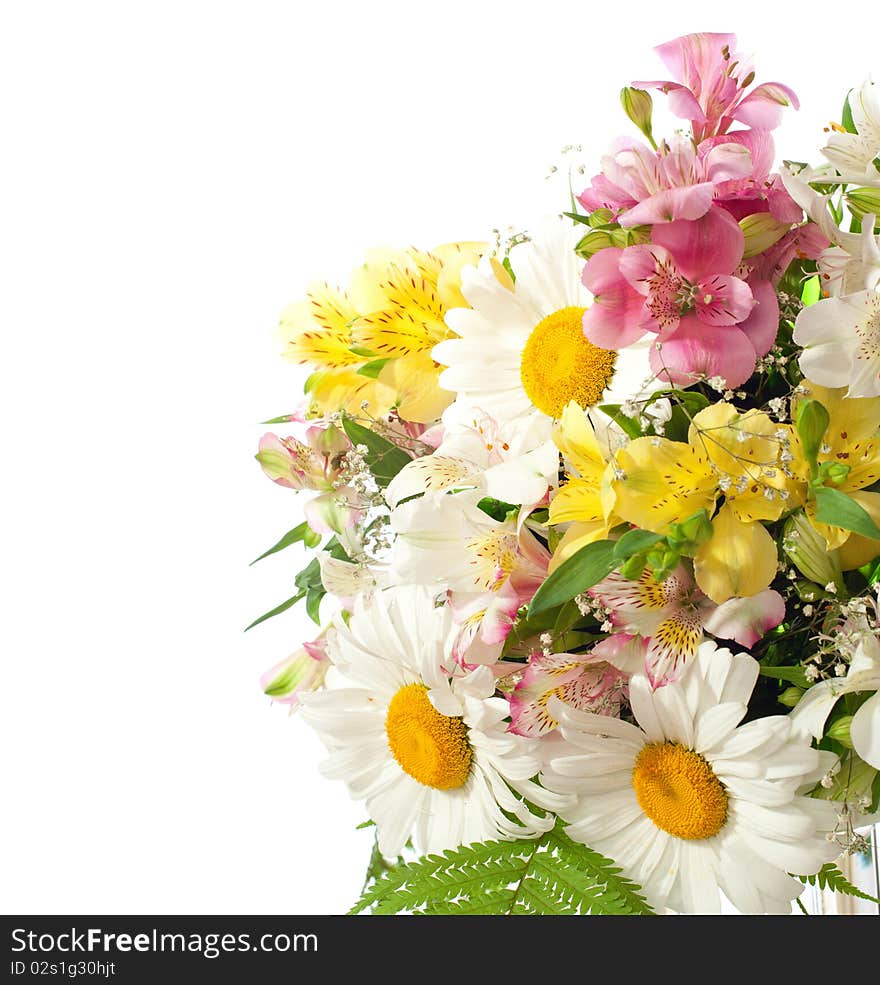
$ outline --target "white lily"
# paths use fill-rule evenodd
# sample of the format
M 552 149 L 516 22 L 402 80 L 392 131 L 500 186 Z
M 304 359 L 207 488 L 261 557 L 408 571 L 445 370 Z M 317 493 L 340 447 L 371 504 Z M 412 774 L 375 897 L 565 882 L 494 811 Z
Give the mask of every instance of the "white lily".
M 847 397 L 868 398 L 880 396 L 880 291 L 863 290 L 853 294 L 825 299 L 800 310 L 795 325 L 793 340 L 805 349 L 799 358 L 799 365 L 806 378 L 812 382 L 830 388 L 848 387 Z
M 880 157 L 880 93 L 873 82 L 868 81 L 857 90 L 852 90 L 849 97 L 853 121 L 857 133 L 834 129 L 822 153 L 840 174 L 838 182 L 855 184 L 880 188 L 880 169 L 876 163 Z
M 846 677 L 828 679 L 811 686 L 791 714 L 792 726 L 802 734 L 808 734 L 818 739 L 822 737 L 826 720 L 839 698 L 848 693 L 875 691 L 873 695 L 858 708 L 851 722 L 850 736 L 855 752 L 866 762 L 880 770 L 880 640 L 876 627 L 872 627 L 865 616 L 851 622 L 850 632 L 841 634 L 841 639 L 853 638 L 854 642 L 849 645 L 851 660 Z
M 513 433 L 487 414 L 459 398 L 443 414 L 443 440 L 432 454 L 415 459 L 406 465 L 390 483 L 386 492 L 386 500 L 393 509 L 405 499 L 416 495 L 466 489 L 480 490 L 485 495 L 511 504 L 532 507 L 543 499 L 551 485 L 556 485 L 559 462 L 558 452 L 551 439 L 524 453 L 518 451 Z

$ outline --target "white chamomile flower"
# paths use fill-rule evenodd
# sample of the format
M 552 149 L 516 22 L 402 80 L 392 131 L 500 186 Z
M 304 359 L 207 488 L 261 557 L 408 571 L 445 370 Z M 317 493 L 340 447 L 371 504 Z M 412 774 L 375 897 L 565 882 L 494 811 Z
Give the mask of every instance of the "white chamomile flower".
M 385 857 L 397 857 L 411 836 L 420 853 L 434 853 L 466 844 L 490 840 L 536 837 L 554 825 L 554 815 L 537 816 L 528 804 L 552 811 L 570 804 L 571 798 L 544 790 L 533 779 L 540 769 L 536 742 L 507 732 L 508 701 L 495 696 L 495 678 L 488 666 L 466 673 L 455 665 L 450 654 L 454 628 L 449 607 L 436 605 L 434 592 L 420 587 L 402 587 L 375 593 L 367 605 L 359 596 L 347 626 L 340 617 L 328 639 L 328 653 L 335 667 L 352 684 L 302 696 L 302 717 L 316 730 L 331 754 L 321 767 L 326 777 L 345 780 L 354 799 L 365 799 L 369 815 L 376 823 L 379 848 Z
M 553 423 L 571 400 L 590 412 L 598 431 L 606 431 L 610 420 L 594 408 L 601 403 L 620 403 L 639 394 L 644 379 L 651 376 L 648 343 L 636 344 L 618 352 L 598 348 L 585 338 L 581 319 L 592 297 L 581 282 L 583 262 L 573 251 L 584 230 L 567 220 L 550 220 L 536 238 L 512 247 L 509 257 L 516 283 L 503 284 L 495 261 L 484 257 L 477 266 L 462 269 L 462 293 L 472 308 L 451 309 L 446 315 L 447 324 L 459 337 L 441 342 L 432 349 L 435 360 L 449 367 L 441 374 L 440 385 L 510 428 L 512 449 L 517 453 L 536 448 L 550 438 Z
M 690 913 L 718 913 L 722 894 L 743 913 L 787 913 L 804 886 L 789 874 L 813 875 L 840 851 L 824 835 L 835 828 L 835 810 L 829 803 L 799 795 L 799 789 L 816 783 L 829 770 L 828 754 L 812 749 L 807 740 L 795 734 L 788 716 L 762 717 L 739 727 L 758 674 L 758 663 L 745 653 L 736 656 L 708 641 L 679 680 L 653 691 L 645 675 L 632 676 L 629 684 L 630 702 L 639 726 L 581 711 L 555 701 L 552 711 L 560 719 L 562 735 L 571 750 L 555 756 L 541 778 L 550 789 L 579 795 L 576 809 L 563 813 L 569 836 L 614 859 L 628 877 L 640 884 L 652 906 Z

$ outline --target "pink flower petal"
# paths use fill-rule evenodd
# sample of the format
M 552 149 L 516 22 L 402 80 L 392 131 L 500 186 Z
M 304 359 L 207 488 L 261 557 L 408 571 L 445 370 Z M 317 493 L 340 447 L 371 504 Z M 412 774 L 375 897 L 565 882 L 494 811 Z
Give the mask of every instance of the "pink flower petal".
M 744 236 L 736 220 L 724 209 L 713 207 L 703 216 L 694 221 L 678 221 L 656 225 L 652 232 L 652 241 L 667 248 L 672 255 L 681 273 L 692 283 L 709 274 L 731 274 L 740 262 L 744 247 Z
M 799 100 L 795 93 L 788 87 L 779 83 L 764 83 L 753 90 L 741 101 L 732 114 L 732 118 L 757 130 L 771 130 L 776 128 L 781 122 L 784 109 L 790 106 L 797 110 L 799 106 Z
M 708 324 L 719 326 L 736 324 L 745 320 L 751 313 L 755 303 L 750 286 L 744 281 L 735 277 L 720 275 L 712 275 L 699 281 L 695 307 L 700 320 Z
M 633 87 L 646 90 L 657 90 L 669 96 L 668 103 L 670 111 L 677 117 L 692 121 L 705 122 L 706 116 L 693 92 L 685 86 L 671 81 L 638 81 L 633 83 Z
M 739 329 L 747 336 L 759 358 L 764 356 L 769 351 L 775 340 L 779 327 L 779 309 L 777 295 L 771 283 L 765 280 L 750 282 L 751 292 L 756 302 L 749 316 L 738 325 Z
M 652 369 L 659 379 L 683 386 L 690 385 L 700 379 L 718 376 L 725 380 L 728 387 L 735 388 L 745 382 L 754 372 L 757 356 L 753 345 L 738 326 L 716 327 L 702 323 L 695 315 L 687 315 L 677 328 L 665 338 L 661 336 L 662 350 L 652 346 L 649 358 Z
M 714 186 L 710 181 L 697 184 L 661 190 L 620 215 L 619 220 L 620 225 L 625 228 L 658 223 L 668 223 L 677 220 L 693 220 L 705 215 L 712 205 L 714 194 Z
M 733 640 L 745 647 L 751 647 L 769 631 L 779 625 L 785 617 L 786 611 L 785 602 L 779 593 L 770 588 L 748 598 L 732 598 L 720 605 L 704 622 L 704 628 L 715 637 L 727 640 Z
M 593 344 L 603 348 L 617 350 L 629 345 L 645 333 L 640 323 L 643 311 L 643 299 L 630 285 L 620 272 L 619 263 L 624 250 L 617 248 L 608 248 L 599 251 L 586 264 L 582 275 L 583 283 L 594 296 L 594 302 L 585 313 L 583 321 L 585 335 Z

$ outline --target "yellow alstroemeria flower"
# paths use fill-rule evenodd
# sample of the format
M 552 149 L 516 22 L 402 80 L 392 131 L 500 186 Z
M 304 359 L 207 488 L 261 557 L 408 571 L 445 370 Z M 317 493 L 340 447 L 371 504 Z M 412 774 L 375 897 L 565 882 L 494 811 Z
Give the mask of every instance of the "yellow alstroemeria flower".
M 615 477 L 611 485 L 616 495 L 615 511 L 622 519 L 655 533 L 666 533 L 671 525 L 705 508 L 711 518 L 722 495 L 725 499 L 713 521 L 713 537 L 699 547 L 693 560 L 698 587 L 717 605 L 735 597 L 749 597 L 767 589 L 778 571 L 775 543 L 760 521 L 773 521 L 805 501 L 806 484 L 802 479 L 785 475 L 780 452 L 791 443 L 791 430 L 780 436 L 781 427 L 760 411 L 737 412 L 730 404 L 721 403 L 705 408 L 692 420 L 687 443 L 652 437 L 639 438 L 617 453 Z
M 355 273 L 348 291 L 321 284 L 309 288 L 306 301 L 292 305 L 282 314 L 281 331 L 287 357 L 299 363 L 312 365 L 319 371 L 309 382 L 308 392 L 312 411 L 318 414 L 342 409 L 354 414 L 366 403 L 369 414 L 380 417 L 395 407 L 402 419 L 425 424 L 437 420 L 455 396 L 440 388 L 437 381 L 442 368 L 429 355 L 434 345 L 451 334 L 444 323 L 445 313 L 450 307 L 468 306 L 460 292 L 460 273 L 463 265 L 475 263 L 488 247 L 481 243 L 453 243 L 426 252 L 413 249 L 402 251 L 373 251 Z M 374 372 L 367 376 L 358 371 L 369 363 L 377 363 Z
M 549 505 L 549 522 L 554 525 L 565 523 L 570 524 L 553 554 L 550 570 L 584 546 L 607 536 L 610 528 L 620 522 L 613 514 L 614 495 L 611 489 L 612 465 L 606 461 L 584 409 L 572 401 L 564 409 L 552 436 L 566 463 L 566 469 L 573 468 L 577 474 L 571 474 L 555 494 Z
M 861 504 L 876 522 L 880 522 L 880 493 L 863 491 L 869 486 L 880 480 L 880 398 L 852 398 L 846 396 L 846 388 L 831 389 L 804 381 L 808 397 L 821 403 L 829 413 L 830 421 L 817 461 L 820 467 L 823 463 L 832 462 L 847 465 L 850 470 L 840 484 L 834 486 Z M 806 503 L 805 510 L 813 526 L 825 539 L 829 549 L 841 548 L 841 563 L 845 570 L 867 563 L 880 553 L 880 542 L 816 521 L 816 502 L 812 500 Z

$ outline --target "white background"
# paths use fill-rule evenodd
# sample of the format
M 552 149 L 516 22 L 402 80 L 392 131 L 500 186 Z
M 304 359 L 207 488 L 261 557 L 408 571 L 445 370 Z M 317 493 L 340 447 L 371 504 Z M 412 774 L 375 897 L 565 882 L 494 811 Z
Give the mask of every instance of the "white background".
M 359 890 L 372 836 L 353 829 L 366 816 L 339 785 L 319 778 L 320 745 L 303 724 L 261 696 L 258 675 L 313 632 L 303 613 L 289 613 L 243 636 L 249 620 L 289 595 L 299 547 L 248 569 L 247 562 L 299 520 L 297 497 L 265 480 L 253 459 L 259 420 L 294 409 L 301 375 L 278 355 L 277 314 L 315 278 L 342 280 L 370 246 L 484 238 L 493 226 L 524 226 L 546 209 L 565 208 L 564 189 L 544 179 L 565 143 L 582 143 L 593 165 L 614 135 L 632 132 L 618 107 L 618 89 L 630 80 L 667 77 L 650 46 L 691 30 L 736 30 L 743 50 L 756 52 L 759 80 L 788 82 L 804 105 L 776 134 L 781 157 L 817 162 L 823 124 L 838 117 L 844 92 L 872 71 L 876 12 L 868 1 L 841 5 L 832 32 L 797 4 L 735 3 L 714 15 L 701 3 L 435 2 L 39 2 L 4 2 L 0 16 L 2 344 L 2 590 L 4 683 L 0 689 L 4 913 L 324 913 L 347 909 Z

